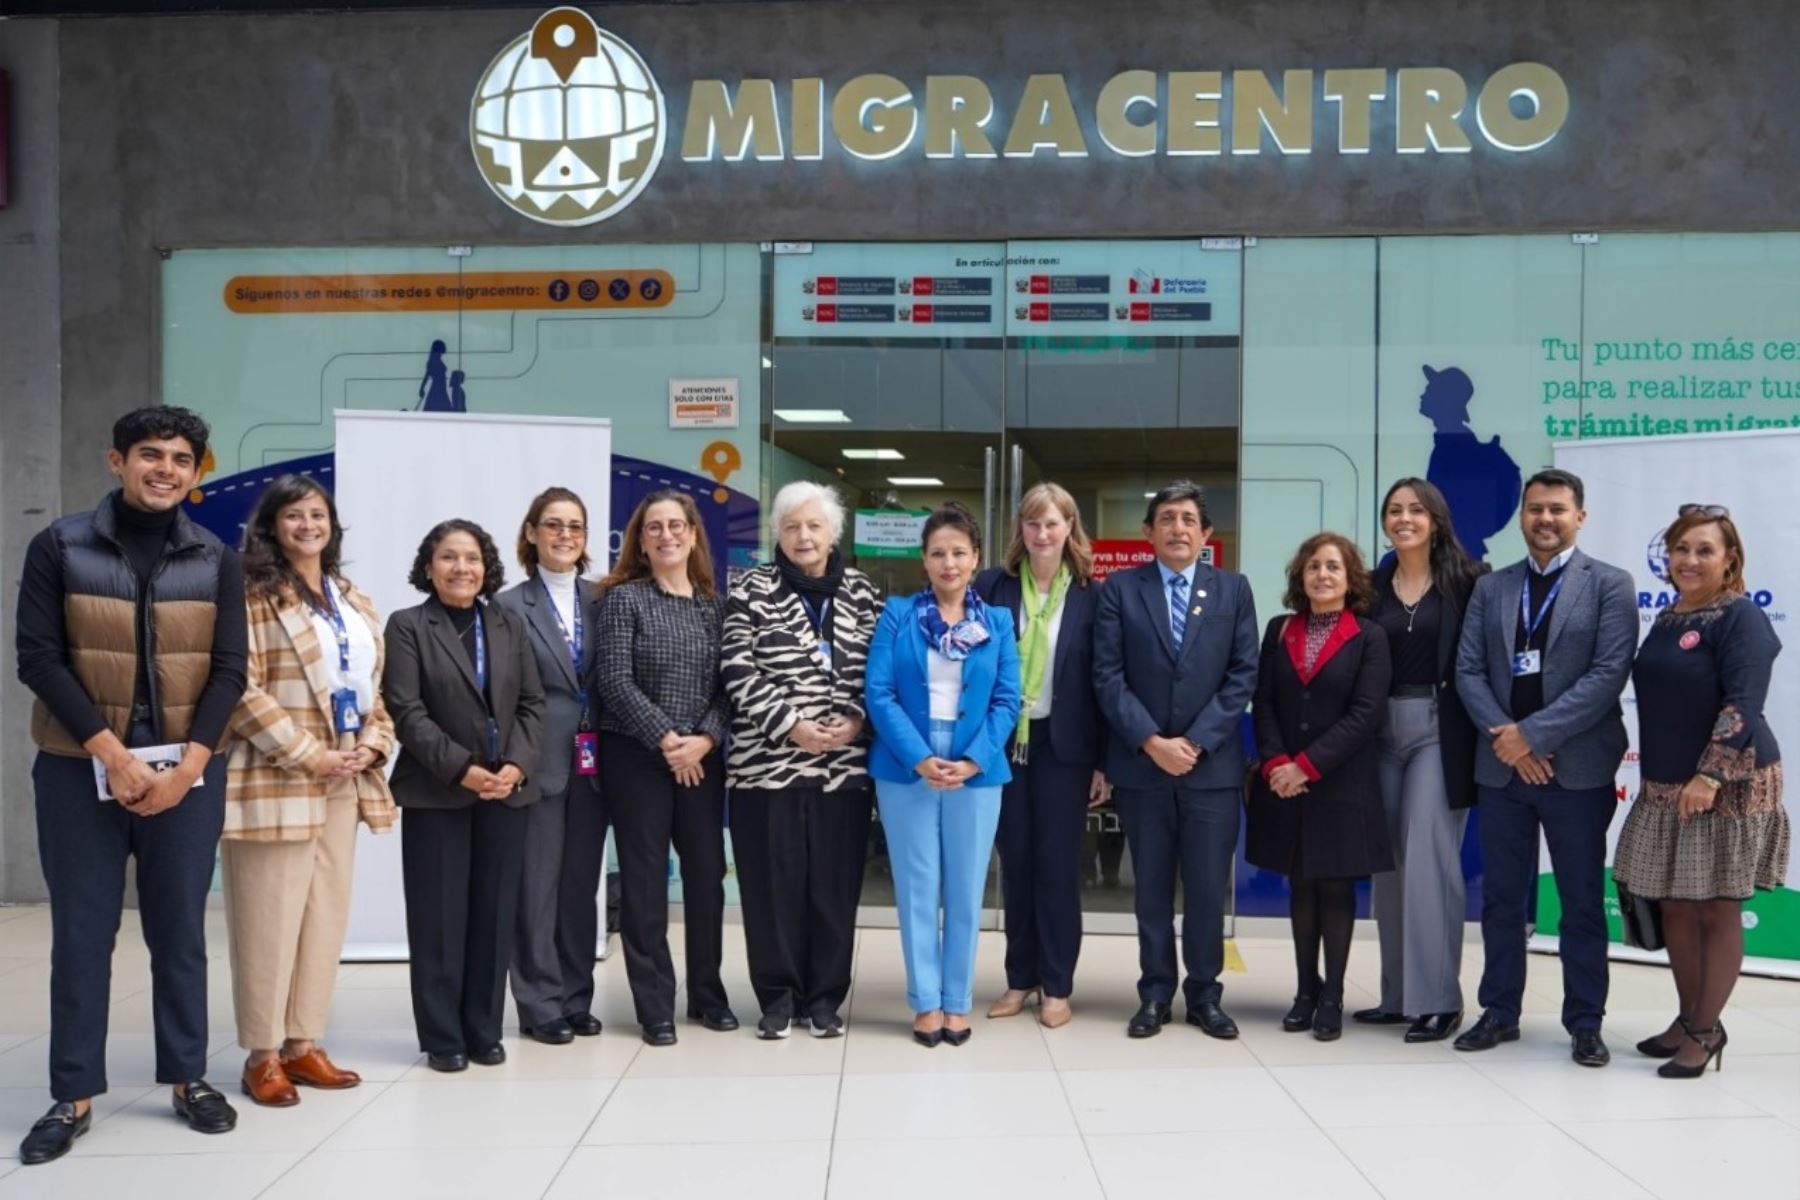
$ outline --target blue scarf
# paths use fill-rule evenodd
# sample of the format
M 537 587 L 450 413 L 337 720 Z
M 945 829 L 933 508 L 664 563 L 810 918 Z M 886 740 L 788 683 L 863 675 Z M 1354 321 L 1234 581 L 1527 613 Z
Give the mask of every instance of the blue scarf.
M 928 588 L 919 594 L 915 605 L 918 621 L 928 646 L 937 650 L 951 661 L 962 661 L 970 651 L 989 640 L 986 606 L 973 588 L 968 589 L 965 599 L 965 616 L 953 627 L 948 625 L 938 610 L 933 591 Z

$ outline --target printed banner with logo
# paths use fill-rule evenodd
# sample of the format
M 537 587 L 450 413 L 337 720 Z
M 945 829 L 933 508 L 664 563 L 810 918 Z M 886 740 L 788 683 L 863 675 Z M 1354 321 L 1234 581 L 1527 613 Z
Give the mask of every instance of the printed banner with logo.
M 1596 440 L 1555 444 L 1555 463 L 1584 479 L 1588 517 L 1578 543 L 1587 554 L 1631 571 L 1636 587 L 1642 636 L 1677 594 L 1662 576 L 1666 568 L 1662 536 L 1682 502 L 1726 505 L 1744 540 L 1749 594 L 1767 615 L 1786 648 L 1777 659 L 1764 712 L 1785 755 L 1800 752 L 1800 636 L 1791 617 L 1800 601 L 1800 555 L 1794 552 L 1793 520 L 1800 507 L 1800 432 L 1768 431 L 1695 436 Z M 1747 964 L 1747 969 L 1800 977 L 1800 876 L 1790 861 L 1785 887 L 1757 894 L 1743 909 L 1746 952 L 1751 959 L 1774 960 Z M 1631 745 L 1618 777 L 1621 804 L 1634 803 L 1639 784 L 1635 696 L 1629 684 L 1623 698 Z M 1546 851 L 1539 854 L 1538 929 L 1551 933 L 1559 926 L 1560 908 Z M 1608 878 L 1608 919 L 1612 941 L 1620 942 L 1619 912 Z M 1623 812 L 1609 832 L 1609 857 L 1623 820 Z M 1784 799 L 1791 818 L 1796 817 L 1796 795 L 1790 790 Z

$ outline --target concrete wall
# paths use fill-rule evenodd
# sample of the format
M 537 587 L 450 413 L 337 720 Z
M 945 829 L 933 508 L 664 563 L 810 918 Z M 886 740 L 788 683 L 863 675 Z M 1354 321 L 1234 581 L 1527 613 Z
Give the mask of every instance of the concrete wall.
M 601 225 L 566 231 L 525 221 L 492 196 L 471 163 L 467 133 L 472 86 L 499 49 L 530 26 L 531 9 L 0 22 L 0 61 L 15 74 L 15 163 L 28 194 L 0 218 L 0 383 L 6 408 L 1 556 L 14 579 L 24 537 L 51 509 L 87 507 L 109 484 L 99 455 L 104 429 L 120 411 L 159 398 L 159 248 L 210 246 L 977 238 L 1253 233 L 1792 228 L 1800 225 L 1800 81 L 1788 61 L 1800 35 L 1800 7 L 1780 0 L 1562 0 L 1313 0 L 1251 5 L 1218 0 L 862 0 L 858 2 L 603 5 L 595 17 L 642 52 L 669 98 L 670 147 L 649 190 L 629 209 Z M 886 71 L 921 89 L 926 74 L 974 73 L 991 85 L 1004 118 L 1029 73 L 1064 73 L 1092 146 L 1094 96 L 1114 72 L 1442 65 L 1460 71 L 1475 88 L 1496 67 L 1529 59 L 1554 65 L 1571 89 L 1571 116 L 1555 142 L 1531 155 L 1505 154 L 1479 141 L 1470 155 L 1394 155 L 1391 98 L 1369 156 L 1338 155 L 1334 107 L 1317 104 L 1317 150 L 1310 157 L 1116 158 L 928 162 L 914 154 L 878 164 L 831 151 L 819 162 L 688 164 L 677 153 L 691 78 L 823 76 L 829 89 L 858 73 Z M 0 710 L 0 898 L 35 894 L 22 702 L 9 665 Z

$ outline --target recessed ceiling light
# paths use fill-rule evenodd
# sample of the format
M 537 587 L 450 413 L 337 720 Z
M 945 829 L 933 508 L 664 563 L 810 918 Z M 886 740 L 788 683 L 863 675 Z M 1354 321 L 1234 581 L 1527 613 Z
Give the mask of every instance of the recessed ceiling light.
M 902 476 L 900 477 L 888 477 L 887 481 L 892 485 L 908 487 L 943 487 L 943 481 L 935 477 L 924 477 Z
M 905 456 L 900 451 L 889 448 L 848 448 L 842 450 L 842 454 L 846 459 L 859 460 L 902 461 Z
M 853 420 L 847 413 L 839 409 L 776 408 L 772 410 L 774 416 L 781 420 L 792 423 L 849 423 Z

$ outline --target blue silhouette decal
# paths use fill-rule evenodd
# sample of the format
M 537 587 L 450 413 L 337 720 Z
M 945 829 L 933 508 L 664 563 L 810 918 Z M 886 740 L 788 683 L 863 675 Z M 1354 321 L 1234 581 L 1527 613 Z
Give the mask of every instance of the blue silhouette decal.
M 463 413 L 467 412 L 466 395 L 463 385 L 466 375 L 461 369 L 451 372 L 450 379 L 450 412 Z
M 419 411 L 434 412 L 464 411 L 459 407 L 453 407 L 447 384 L 447 370 L 444 358 L 447 347 L 443 340 L 434 340 L 430 348 L 424 374 L 419 385 L 418 395 L 421 401 L 417 407 Z
M 1420 399 L 1420 413 L 1432 422 L 1437 432 L 1425 477 L 1443 493 L 1451 511 L 1456 534 L 1470 556 L 1480 562 L 1486 558 L 1487 539 L 1510 526 L 1521 497 L 1521 471 L 1501 446 L 1498 435 L 1483 443 L 1469 427 L 1469 406 L 1475 389 L 1467 374 L 1455 366 L 1439 370 L 1423 365 L 1426 385 Z

